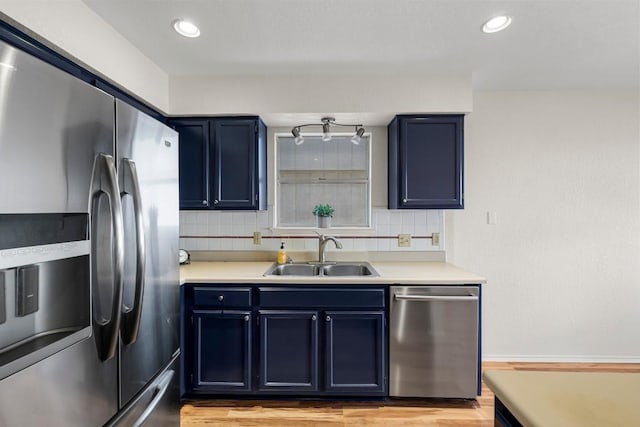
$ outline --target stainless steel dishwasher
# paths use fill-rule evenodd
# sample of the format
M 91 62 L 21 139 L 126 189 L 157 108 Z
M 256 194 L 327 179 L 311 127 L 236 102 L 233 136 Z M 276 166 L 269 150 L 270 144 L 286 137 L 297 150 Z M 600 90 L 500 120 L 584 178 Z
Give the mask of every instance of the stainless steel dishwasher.
M 389 351 L 389 396 L 401 397 L 463 398 L 472 399 L 477 396 L 479 375 L 479 286 L 392 286 L 390 290 Z

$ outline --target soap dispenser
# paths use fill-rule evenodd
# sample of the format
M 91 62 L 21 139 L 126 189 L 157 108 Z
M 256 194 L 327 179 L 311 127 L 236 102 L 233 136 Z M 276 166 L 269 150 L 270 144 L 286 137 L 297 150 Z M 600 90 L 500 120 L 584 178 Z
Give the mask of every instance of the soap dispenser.
M 284 242 L 281 242 L 281 246 L 277 254 L 277 264 L 286 264 L 287 260 L 287 255 L 284 246 Z

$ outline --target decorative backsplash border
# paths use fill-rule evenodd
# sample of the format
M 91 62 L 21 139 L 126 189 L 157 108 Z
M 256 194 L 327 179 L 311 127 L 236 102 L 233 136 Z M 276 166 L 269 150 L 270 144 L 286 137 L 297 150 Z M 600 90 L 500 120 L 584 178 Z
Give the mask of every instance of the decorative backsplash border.
M 271 207 L 266 211 L 180 211 L 180 247 L 192 251 L 276 251 L 284 241 L 287 251 L 310 251 L 318 249 L 318 236 L 311 230 L 300 233 L 286 233 L 272 228 L 273 220 Z M 372 211 L 372 228 L 359 233 L 352 230 L 342 233 L 336 229 L 330 229 L 328 234 L 336 236 L 342 244 L 344 251 L 366 251 L 370 252 L 383 251 L 409 252 L 414 251 L 444 251 L 444 216 L 442 210 L 389 210 L 375 207 Z M 398 234 L 410 234 L 412 244 L 408 247 L 398 247 Z M 261 234 L 261 245 L 254 244 L 254 231 Z M 335 251 L 330 244 L 327 251 Z M 436 246 L 433 237 L 437 232 Z

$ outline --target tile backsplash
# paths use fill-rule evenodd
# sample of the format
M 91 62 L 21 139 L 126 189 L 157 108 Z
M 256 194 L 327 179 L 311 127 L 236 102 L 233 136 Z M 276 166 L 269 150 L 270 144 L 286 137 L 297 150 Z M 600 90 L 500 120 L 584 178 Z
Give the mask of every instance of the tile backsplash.
M 287 251 L 310 251 L 318 249 L 318 239 L 314 231 L 318 231 L 338 237 L 345 251 L 442 251 L 444 239 L 444 216 L 442 210 L 388 210 L 384 208 L 372 208 L 372 230 L 313 229 L 293 231 L 273 228 L 273 210 L 270 205 L 268 211 L 180 211 L 180 247 L 190 251 L 277 251 L 280 246 L 280 242 L 284 240 Z M 412 238 L 410 247 L 398 247 L 398 234 L 410 234 Z M 258 245 L 254 244 L 253 235 L 256 231 L 262 234 L 262 242 Z M 430 237 L 434 233 L 439 233 L 439 244 L 433 245 Z M 336 250 L 332 245 L 328 245 L 328 251 Z

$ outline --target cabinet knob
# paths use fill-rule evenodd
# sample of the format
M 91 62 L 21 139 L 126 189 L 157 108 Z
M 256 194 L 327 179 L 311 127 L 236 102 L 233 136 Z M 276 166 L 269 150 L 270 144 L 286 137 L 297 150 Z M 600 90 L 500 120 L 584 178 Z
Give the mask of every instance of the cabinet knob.
M 331 317 L 330 316 L 326 316 L 326 320 L 327 322 L 331 321 Z
M 245 315 L 244 318 L 244 319 L 247 323 L 249 320 L 249 315 Z
M 314 322 L 317 318 L 317 317 L 314 313 L 314 315 L 312 315 L 312 319 Z
M 407 199 L 405 199 L 407 198 L 403 199 L 403 203 L 407 203 Z
M 217 204 L 220 202 L 218 200 L 214 200 L 214 204 L 218 205 Z
M 219 295 L 218 297 L 218 301 L 221 301 L 221 303 L 224 299 L 224 295 Z
M 207 200 L 202 200 L 202 204 L 205 205 L 208 203 Z

